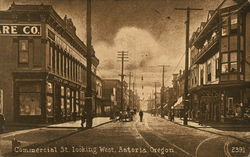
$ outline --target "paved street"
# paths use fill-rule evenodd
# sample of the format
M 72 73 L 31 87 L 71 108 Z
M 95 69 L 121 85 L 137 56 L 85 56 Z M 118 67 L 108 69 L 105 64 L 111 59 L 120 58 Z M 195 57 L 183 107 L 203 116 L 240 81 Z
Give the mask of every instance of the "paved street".
M 16 149 L 16 151 L 31 151 L 28 153 L 12 154 L 8 154 L 8 156 L 53 156 L 102 156 L 100 157 L 107 156 L 107 157 L 114 156 L 146 156 L 150 157 L 155 156 L 167 156 L 180 157 L 191 156 L 206 157 L 243 156 L 249 156 L 249 145 L 244 142 L 248 142 L 243 134 L 250 135 L 242 132 L 244 139 L 230 137 L 204 131 L 199 129 L 182 126 L 159 117 L 155 117 L 148 114 L 145 114 L 143 122 L 139 122 L 138 117 L 132 122 L 113 122 L 92 129 L 79 131 L 46 143 L 42 145 L 38 145 L 31 147 L 27 147 L 24 149 Z M 46 128 L 51 130 L 49 136 L 53 136 L 53 132 L 58 133 L 58 129 L 52 128 Z M 63 128 L 61 132 L 65 132 L 67 129 Z M 48 151 L 50 153 L 41 153 Z M 69 127 L 69 132 L 72 131 Z M 35 135 L 39 137 L 39 134 Z

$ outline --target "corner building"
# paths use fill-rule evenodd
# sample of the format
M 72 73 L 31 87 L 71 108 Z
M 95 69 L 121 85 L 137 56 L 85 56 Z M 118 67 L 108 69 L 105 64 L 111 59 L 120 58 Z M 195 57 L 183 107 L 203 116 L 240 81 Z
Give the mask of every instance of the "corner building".
M 76 36 L 76 29 L 71 19 L 66 16 L 62 19 L 50 5 L 16 5 L 14 2 L 7 11 L 0 11 L 0 75 L 1 73 L 0 82 L 1 99 L 0 107 L 1 111 L 5 116 L 7 121 L 20 122 L 32 122 L 36 123 L 57 122 L 76 119 L 79 115 L 80 111 L 84 106 L 86 82 L 86 57 L 87 50 L 85 44 Z M 95 79 L 96 69 L 100 61 L 94 56 L 92 59 L 92 74 Z M 91 53 L 95 54 L 93 48 Z M 93 78 L 93 86 L 95 81 Z
M 196 32 L 194 32 L 190 42 L 190 47 L 191 51 L 190 56 L 189 91 L 192 97 L 190 109 L 193 109 L 193 113 L 195 116 L 199 109 L 203 115 L 204 120 L 209 121 L 234 122 L 245 121 L 249 122 L 250 116 L 250 41 L 250 7 L 248 0 L 239 1 L 227 0 L 222 3 L 214 10 L 209 11 L 207 21 L 201 23 Z

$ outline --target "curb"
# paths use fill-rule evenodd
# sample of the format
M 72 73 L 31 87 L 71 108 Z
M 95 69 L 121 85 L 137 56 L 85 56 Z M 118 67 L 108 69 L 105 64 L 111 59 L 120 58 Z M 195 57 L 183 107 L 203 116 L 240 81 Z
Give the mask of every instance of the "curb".
M 22 148 L 36 147 L 41 146 L 57 141 L 67 137 L 71 136 L 80 132 L 85 131 L 96 128 L 103 125 L 113 122 L 115 121 L 112 120 L 105 122 L 97 125 L 91 128 L 87 128 L 75 127 L 75 128 L 79 129 L 69 134 L 63 135 L 65 136 L 58 137 L 54 139 L 49 140 L 41 143 L 37 143 L 31 144 L 27 146 L 26 146 Z M 13 152 L 6 152 L 8 153 L 0 154 L 0 155 L 4 156 L 2 157 L 14 156 L 24 153 L 22 152 L 15 153 Z M 61 127 L 56 127 L 57 128 L 63 128 Z M 52 128 L 56 128 L 54 127 L 52 127 Z M 72 128 L 74 127 L 69 127 Z M 68 126 L 67 128 L 69 128 Z
M 235 137 L 237 136 L 223 134 L 214 132 L 212 131 L 205 130 L 202 128 L 208 128 L 206 127 L 198 127 L 200 128 L 188 125 L 183 125 L 177 122 L 173 122 L 173 123 L 181 126 L 190 128 L 195 129 L 206 132 L 214 134 L 221 136 L 227 137 L 231 137 L 232 138 L 240 141 L 244 143 L 249 144 L 249 141 L 245 140 L 241 138 Z M 208 127 L 211 128 L 213 127 Z

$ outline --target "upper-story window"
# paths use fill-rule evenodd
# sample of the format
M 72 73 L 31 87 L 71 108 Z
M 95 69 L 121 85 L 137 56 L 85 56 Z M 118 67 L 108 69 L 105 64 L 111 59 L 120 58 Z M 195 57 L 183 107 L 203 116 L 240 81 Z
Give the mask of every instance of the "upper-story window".
M 52 65 L 52 52 L 53 50 L 52 43 L 49 43 L 49 57 L 48 62 L 49 60 L 48 65 L 50 69 Z
M 219 76 L 219 58 L 216 58 L 215 63 L 215 69 L 216 67 L 215 72 L 215 77 L 218 78 Z
M 211 81 L 211 64 L 210 62 L 207 66 L 207 81 Z
M 223 53 L 222 56 L 222 73 L 235 72 L 237 71 L 237 52 L 231 52 L 229 53 Z
M 231 21 L 230 22 L 231 26 L 231 30 L 237 29 L 238 19 L 238 18 L 237 14 L 235 14 L 231 16 Z
M 28 40 L 19 40 L 19 49 L 18 62 L 22 64 L 22 63 L 27 64 L 29 61 L 29 49 Z
M 204 83 L 204 71 L 205 70 L 201 69 L 200 74 L 200 84 L 203 85 Z
M 223 33 L 220 35 L 224 36 L 228 35 L 228 18 L 229 17 L 226 16 L 222 17 L 222 29 L 221 33 Z

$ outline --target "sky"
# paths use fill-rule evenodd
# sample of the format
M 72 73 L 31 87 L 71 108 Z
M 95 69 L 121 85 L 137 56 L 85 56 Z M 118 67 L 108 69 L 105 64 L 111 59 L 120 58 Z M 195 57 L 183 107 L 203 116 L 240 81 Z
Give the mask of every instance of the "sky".
M 160 90 L 162 75 L 162 68 L 158 65 L 168 65 L 165 69 L 165 86 L 171 86 L 172 74 L 177 73 L 184 67 L 185 37 L 185 29 L 186 11 L 178 11 L 174 9 L 183 7 L 202 8 L 202 11 L 191 11 L 190 36 L 197 28 L 201 22 L 206 21 L 209 10 L 214 10 L 224 0 L 92 0 L 92 42 L 97 56 L 100 61 L 98 68 L 98 74 L 103 78 L 115 78 L 120 79 L 119 75 L 121 70 L 121 63 L 117 61 L 117 51 L 128 51 L 129 61 L 125 63 L 125 74 L 132 72 L 133 76 L 131 81 L 136 83 L 136 89 L 142 99 L 146 99 L 152 92 L 154 86 L 154 82 L 159 82 L 157 85 L 157 91 Z M 86 43 L 86 0 L 15 0 L 15 4 L 39 4 L 43 3 L 52 5 L 56 11 L 62 18 L 66 15 L 71 18 L 76 27 L 78 36 Z M 0 10 L 7 10 L 13 0 L 0 0 Z M 128 83 L 128 76 L 124 78 Z

